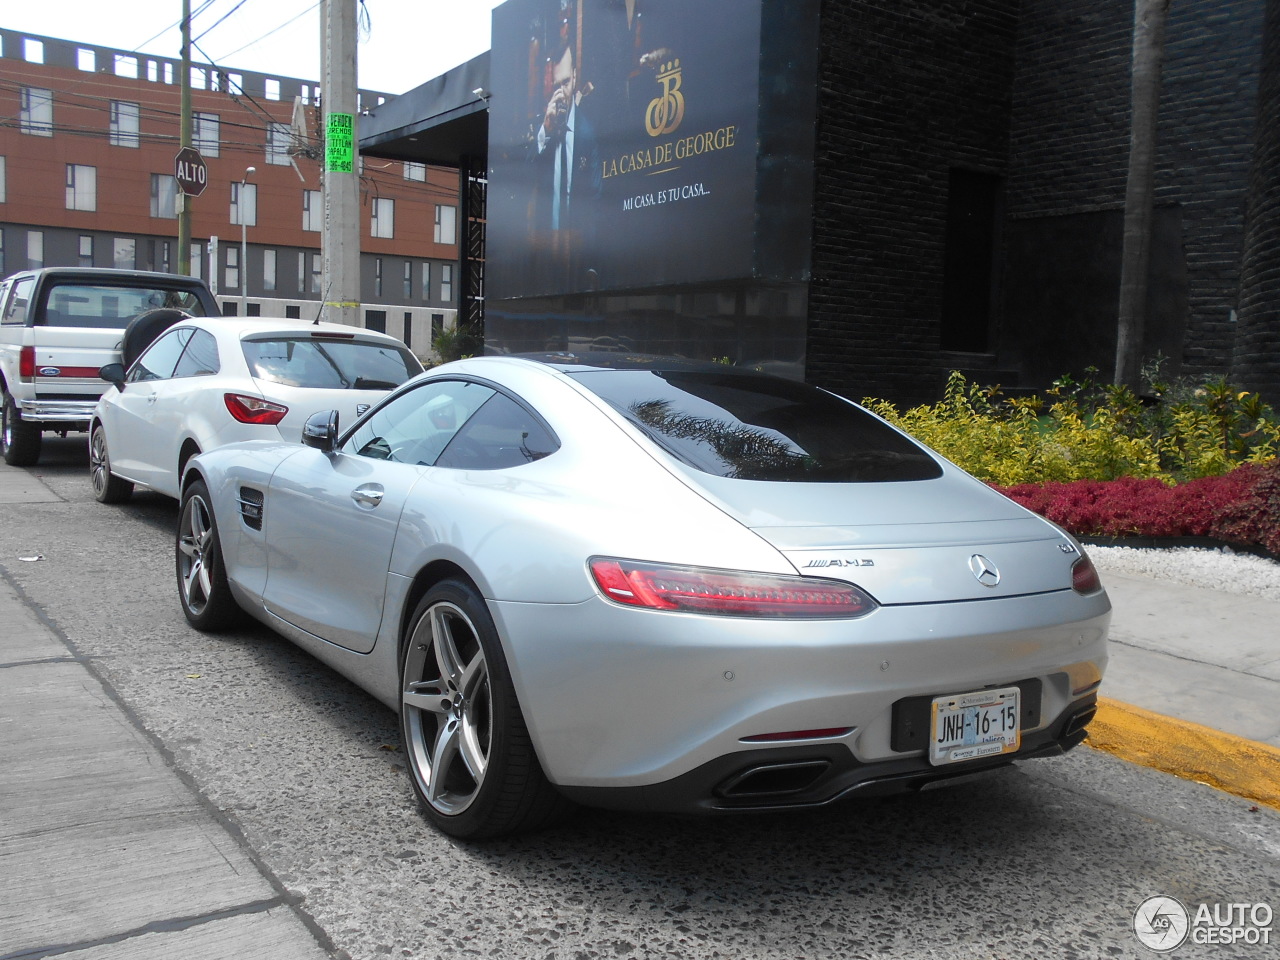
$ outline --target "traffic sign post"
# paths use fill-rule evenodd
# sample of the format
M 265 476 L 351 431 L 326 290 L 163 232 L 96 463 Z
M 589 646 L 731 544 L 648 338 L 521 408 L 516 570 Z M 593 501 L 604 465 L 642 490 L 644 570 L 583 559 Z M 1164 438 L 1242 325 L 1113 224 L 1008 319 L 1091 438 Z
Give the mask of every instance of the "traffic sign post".
M 208 172 L 205 161 L 199 152 L 193 147 L 182 147 L 175 156 L 175 177 L 179 188 L 186 196 L 197 197 L 204 191 L 207 184 Z

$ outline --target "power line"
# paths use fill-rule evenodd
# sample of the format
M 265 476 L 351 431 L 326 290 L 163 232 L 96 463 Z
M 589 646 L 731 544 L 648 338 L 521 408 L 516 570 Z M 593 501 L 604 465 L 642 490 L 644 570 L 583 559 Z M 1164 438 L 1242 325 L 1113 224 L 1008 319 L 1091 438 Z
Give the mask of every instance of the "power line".
M 182 17 L 178 20 L 166 27 L 158 33 L 134 47 L 130 52 L 137 53 L 141 51 L 141 48 L 159 38 L 182 23 Z M 215 2 L 215 0 L 203 0 L 199 7 L 191 13 L 191 19 L 193 19 Z
M 320 6 L 320 0 L 317 0 L 317 2 L 294 16 L 288 20 L 251 41 L 225 55 L 224 59 L 228 58 L 258 43 L 304 16 Z

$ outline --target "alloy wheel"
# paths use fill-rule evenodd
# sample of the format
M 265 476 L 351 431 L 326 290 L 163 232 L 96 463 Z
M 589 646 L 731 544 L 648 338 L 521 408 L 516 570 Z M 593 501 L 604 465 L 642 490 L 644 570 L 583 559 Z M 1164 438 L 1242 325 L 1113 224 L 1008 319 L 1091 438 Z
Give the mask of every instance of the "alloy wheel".
M 410 639 L 403 676 L 402 701 L 409 764 L 431 808 L 448 817 L 462 813 L 473 803 L 485 780 L 492 746 L 493 708 L 488 665 L 474 624 L 464 610 L 452 603 L 441 600 L 427 609 L 419 620 Z
M 185 501 L 180 521 L 179 548 L 180 554 L 179 567 L 180 587 L 186 605 L 192 614 L 199 616 L 207 605 L 213 592 L 213 584 L 208 559 L 208 552 L 214 536 L 214 528 L 208 505 L 201 496 L 191 496 Z

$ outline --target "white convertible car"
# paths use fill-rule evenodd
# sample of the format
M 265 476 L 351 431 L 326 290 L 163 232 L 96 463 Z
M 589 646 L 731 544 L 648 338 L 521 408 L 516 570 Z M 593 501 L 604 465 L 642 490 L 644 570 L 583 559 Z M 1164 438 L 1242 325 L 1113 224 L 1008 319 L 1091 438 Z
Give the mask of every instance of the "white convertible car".
M 480 357 L 445 365 L 409 381 L 349 427 L 331 411 L 311 417 L 299 442 L 235 443 L 193 458 L 184 473 L 176 556 L 178 589 L 187 619 L 199 629 L 225 629 L 243 609 L 337 669 L 399 712 L 411 779 L 428 817 L 444 831 L 467 839 L 538 827 L 571 801 L 621 809 L 704 812 L 804 808 L 847 797 L 907 789 L 1067 750 L 1083 740 L 1105 667 L 1110 604 L 1090 561 L 1071 536 L 1006 499 L 855 404 L 808 385 L 719 365 L 634 357 Z

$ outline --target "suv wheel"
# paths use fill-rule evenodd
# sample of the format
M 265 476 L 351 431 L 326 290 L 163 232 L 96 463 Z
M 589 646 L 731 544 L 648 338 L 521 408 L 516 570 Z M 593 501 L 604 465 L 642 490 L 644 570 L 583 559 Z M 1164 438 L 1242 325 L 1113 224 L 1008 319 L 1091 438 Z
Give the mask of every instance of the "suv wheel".
M 22 420 L 13 397 L 5 391 L 3 395 L 3 405 L 0 414 L 0 453 L 7 464 L 14 466 L 32 466 L 38 461 L 41 447 L 42 433 L 39 426 Z

